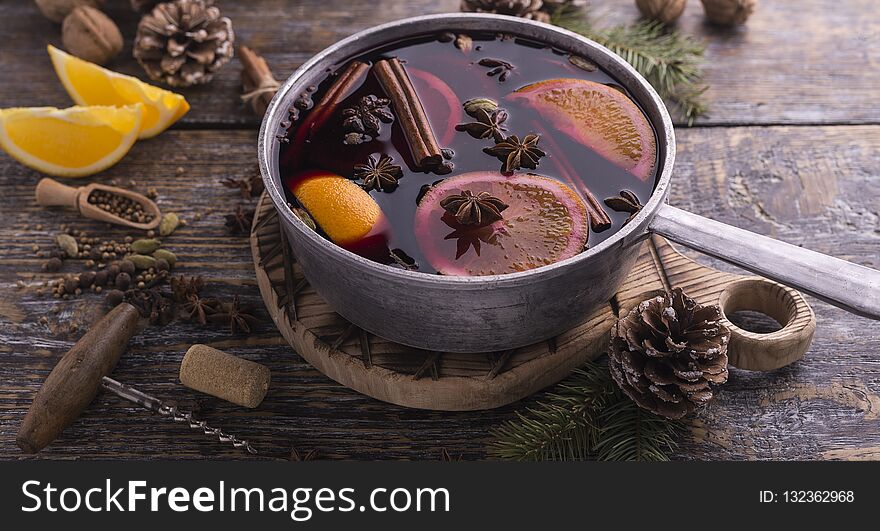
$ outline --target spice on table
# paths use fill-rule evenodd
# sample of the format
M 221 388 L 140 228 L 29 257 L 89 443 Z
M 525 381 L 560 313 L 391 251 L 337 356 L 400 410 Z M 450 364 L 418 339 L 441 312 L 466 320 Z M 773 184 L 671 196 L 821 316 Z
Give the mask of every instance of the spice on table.
M 251 227 L 255 210 L 246 210 L 239 204 L 234 212 L 225 216 L 226 220 L 225 225 L 231 234 L 246 234 L 250 232 Z
M 246 333 L 251 333 L 252 327 L 259 322 L 250 312 L 250 309 L 242 307 L 238 295 L 235 295 L 231 303 L 222 304 L 220 308 L 208 318 L 212 322 L 228 324 L 231 333 L 234 334 L 238 331 Z
M 241 97 L 243 102 L 250 105 L 255 114 L 259 116 L 264 115 L 272 98 L 280 85 L 272 73 L 265 59 L 246 46 L 238 46 L 238 56 L 243 68 L 241 74 L 241 79 L 244 92 Z
M 164 249 L 158 249 L 151 254 L 157 261 L 164 260 L 168 264 L 170 268 L 173 268 L 177 262 L 177 256 L 172 252 L 168 250 Z
M 265 398 L 270 382 L 270 372 L 266 366 L 234 356 L 206 345 L 196 344 L 189 348 L 182 361 L 179 374 L 181 383 L 187 387 L 247 408 L 256 408 Z
M 220 304 L 218 300 L 214 298 L 205 298 L 201 297 L 196 293 L 190 293 L 187 296 L 184 306 L 184 318 L 188 320 L 196 320 L 199 324 L 204 325 L 207 323 L 207 316 L 213 314 L 220 308 Z
M 63 233 L 59 233 L 56 237 L 57 244 L 67 257 L 72 258 L 77 258 L 79 255 L 79 247 L 75 238 L 69 234 Z
M 757 4 L 757 0 L 701 0 L 707 17 L 712 22 L 716 24 L 728 26 L 744 24 L 753 12 Z
M 131 243 L 131 249 L 134 253 L 145 254 L 151 254 L 155 251 L 161 247 L 161 241 L 156 239 L 139 239 Z
M 138 254 L 133 254 L 127 258 L 134 264 L 137 269 L 142 270 L 146 270 L 152 268 L 156 266 L 156 259 L 151 256 L 144 255 Z
M 87 61 L 103 65 L 107 63 L 122 51 L 123 41 L 119 28 L 109 17 L 97 9 L 89 6 L 79 6 L 66 16 L 62 25 L 62 42 L 67 52 Z
M 153 213 L 146 211 L 141 203 L 125 196 L 100 189 L 92 190 L 88 197 L 88 202 L 105 211 L 113 215 L 132 222 L 145 224 L 151 222 L 155 217 Z
M 159 232 L 160 236 L 169 236 L 181 225 L 181 221 L 179 217 L 176 213 L 170 212 L 172 213 L 166 213 L 162 218 L 159 225 Z
M 657 20 L 665 24 L 672 24 L 681 16 L 686 6 L 686 0 L 636 0 L 636 5 L 643 16 L 649 19 Z
M 224 179 L 221 183 L 225 187 L 239 190 L 243 199 L 248 199 L 260 196 L 264 190 L 264 186 L 262 178 L 258 173 L 248 178 L 239 179 L 231 178 Z

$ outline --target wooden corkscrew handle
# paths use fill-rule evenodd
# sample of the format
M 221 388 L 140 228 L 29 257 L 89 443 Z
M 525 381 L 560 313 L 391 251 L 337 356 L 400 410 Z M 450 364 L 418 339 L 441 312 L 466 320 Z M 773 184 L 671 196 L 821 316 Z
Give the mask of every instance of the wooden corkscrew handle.
M 139 312 L 132 304 L 122 302 L 91 326 L 87 333 L 64 355 L 51 372 L 36 395 L 21 425 L 16 440 L 17 445 L 26 453 L 36 453 L 45 447 L 79 416 L 100 390 L 103 377 L 110 374 L 137 328 Z

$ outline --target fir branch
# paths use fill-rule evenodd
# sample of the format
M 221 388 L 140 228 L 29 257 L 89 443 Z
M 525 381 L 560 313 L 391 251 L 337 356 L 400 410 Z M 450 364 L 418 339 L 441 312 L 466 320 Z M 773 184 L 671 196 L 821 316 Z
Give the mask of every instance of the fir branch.
M 674 449 L 676 436 L 681 429 L 681 424 L 642 410 L 620 391 L 614 383 L 606 366 L 589 362 L 557 386 L 557 390 L 535 406 L 517 413 L 517 418 L 492 431 L 494 439 L 489 448 L 489 456 L 509 460 L 668 460 L 667 452 Z
M 640 21 L 631 25 L 600 28 L 590 23 L 581 10 L 563 9 L 554 13 L 551 18 L 552 23 L 581 34 L 601 44 L 622 57 L 644 76 L 663 98 L 673 102 L 679 109 L 688 124 L 692 125 L 695 118 L 707 112 L 707 107 L 702 97 L 706 89 L 701 68 L 704 46 L 694 39 L 669 28 L 657 21 Z

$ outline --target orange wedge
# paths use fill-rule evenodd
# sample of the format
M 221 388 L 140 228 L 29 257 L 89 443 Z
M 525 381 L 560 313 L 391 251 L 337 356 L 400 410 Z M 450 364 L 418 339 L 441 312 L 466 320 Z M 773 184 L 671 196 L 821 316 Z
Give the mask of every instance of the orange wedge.
M 533 83 L 510 94 L 506 98 L 528 104 L 568 136 L 594 150 L 605 158 L 645 180 L 653 173 L 656 162 L 656 140 L 652 127 L 638 106 L 623 93 L 609 86 L 585 80 L 562 78 Z
M 145 105 L 139 138 L 143 139 L 153 137 L 169 127 L 187 113 L 190 107 L 184 97 L 173 92 L 147 84 L 134 77 L 117 73 L 78 58 L 49 45 L 48 51 L 57 75 L 72 99 L 79 105 L 123 106 L 139 103 Z
M 288 186 L 293 194 L 331 240 L 341 246 L 348 246 L 362 241 L 376 226 L 382 216 L 381 208 L 370 195 L 354 182 L 341 176 L 321 171 L 308 171 L 295 176 L 288 181 Z
M 50 107 L 28 108 L 13 108 L 0 110 L 0 147 L 21 163 L 47 174 L 64 177 L 79 177 L 93 174 L 112 166 L 126 154 L 137 139 L 141 124 L 143 106 L 138 104 L 124 107 L 106 107 L 98 106 L 58 109 Z

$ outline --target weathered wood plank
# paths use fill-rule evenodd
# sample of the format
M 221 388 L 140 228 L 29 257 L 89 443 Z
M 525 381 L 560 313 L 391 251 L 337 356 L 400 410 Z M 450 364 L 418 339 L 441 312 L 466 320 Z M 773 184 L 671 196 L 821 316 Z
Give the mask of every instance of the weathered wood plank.
M 880 123 L 880 69 L 871 67 L 880 61 L 880 20 L 873 0 L 804 0 L 797 2 L 763 2 L 745 27 L 737 29 L 721 29 L 705 24 L 700 2 L 691 2 L 679 24 L 684 31 L 704 39 L 707 44 L 707 81 L 711 88 L 706 94 L 712 114 L 698 122 L 705 124 Z M 459 0 L 430 0 L 351 2 L 336 0 L 304 0 L 295 2 L 259 1 L 222 3 L 223 12 L 232 18 L 238 40 L 265 55 L 280 79 L 319 50 L 348 35 L 376 24 L 409 16 L 457 10 Z M 41 16 L 32 2 L 5 2 L 0 5 L 0 30 L 5 42 L 0 51 L 0 65 L 17 65 L 0 78 L 0 106 L 69 106 L 69 99 L 56 81 L 44 45 L 60 43 L 59 29 Z M 239 104 L 239 63 L 234 61 L 222 69 L 210 86 L 183 90 L 194 108 L 178 128 L 202 126 L 257 127 L 258 120 Z M 111 2 L 107 12 L 118 22 L 127 41 L 125 50 L 111 67 L 143 78 L 143 72 L 131 57 L 131 43 L 138 19 L 125 2 Z M 605 23 L 630 22 L 638 16 L 632 0 L 605 0 L 595 10 L 606 14 Z
M 115 373 L 117 379 L 197 410 L 208 420 L 252 441 L 259 449 L 280 456 L 292 445 L 307 449 L 320 446 L 324 457 L 434 459 L 442 446 L 467 458 L 481 458 L 488 429 L 511 416 L 512 407 L 484 413 L 433 413 L 388 406 L 337 385 L 306 364 L 285 345 L 261 305 L 246 238 L 226 236 L 222 214 L 241 201 L 235 192 L 218 186 L 223 176 L 244 177 L 257 170 L 253 161 L 254 131 L 193 131 L 168 133 L 160 139 L 139 143 L 124 161 L 101 176 L 100 181 L 136 179 L 138 188 L 157 187 L 161 208 L 179 213 L 191 223 L 167 240 L 167 245 L 181 256 L 180 273 L 205 275 L 210 292 L 226 298 L 238 293 L 265 320 L 251 337 L 230 336 L 221 328 L 204 328 L 185 323 L 147 329 L 133 341 Z M 880 162 L 880 127 L 799 127 L 711 128 L 679 131 L 680 155 L 671 203 L 695 212 L 875 267 L 880 267 L 880 182 L 876 175 Z M 810 354 L 790 367 L 768 374 L 734 370 L 729 384 L 694 422 L 693 436 L 682 443 L 681 458 L 842 458 L 863 456 L 880 445 L 880 363 L 880 325 L 814 301 L 819 324 Z M 0 160 L 0 205 L 5 225 L 0 231 L 0 286 L 6 293 L 0 304 L 0 458 L 11 459 L 22 457 L 13 442 L 21 418 L 45 375 L 98 312 L 89 296 L 69 303 L 36 297 L 33 288 L 16 289 L 16 280 L 32 283 L 44 278 L 30 246 L 50 247 L 55 226 L 63 222 L 97 233 L 103 225 L 77 218 L 73 213 L 40 209 L 31 198 L 39 175 L 2 156 Z M 204 436 L 134 408 L 111 396 L 101 395 L 87 413 L 41 456 L 57 458 L 242 457 L 234 450 L 205 440 Z M 187 346 L 200 341 L 268 365 L 273 373 L 273 386 L 261 409 L 251 412 L 194 393 L 177 384 L 177 369 Z M 115 238 L 126 232 L 113 228 Z M 49 324 L 38 323 L 45 314 Z

